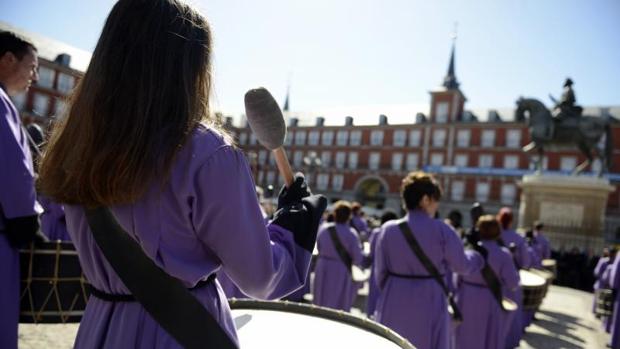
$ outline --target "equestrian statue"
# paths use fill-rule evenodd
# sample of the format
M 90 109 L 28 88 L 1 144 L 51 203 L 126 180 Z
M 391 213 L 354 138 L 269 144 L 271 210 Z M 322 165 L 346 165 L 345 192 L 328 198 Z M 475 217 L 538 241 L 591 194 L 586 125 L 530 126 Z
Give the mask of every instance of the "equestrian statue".
M 565 81 L 563 94 L 559 102 L 551 97 L 555 104 L 554 109 L 550 112 L 540 100 L 520 97 L 517 101 L 517 108 L 515 114 L 515 121 L 527 121 L 529 129 L 531 142 L 522 149 L 527 153 L 535 151 L 539 154 L 535 162 L 537 172 L 542 171 L 542 161 L 545 149 L 556 149 L 574 145 L 585 155 L 586 160 L 577 166 L 572 173 L 576 175 L 582 172 L 596 158 L 600 159 L 601 166 L 598 172 L 599 177 L 611 169 L 612 163 L 613 143 L 609 118 L 582 115 L 583 108 L 576 105 L 575 93 L 572 89 L 573 81 L 569 78 Z

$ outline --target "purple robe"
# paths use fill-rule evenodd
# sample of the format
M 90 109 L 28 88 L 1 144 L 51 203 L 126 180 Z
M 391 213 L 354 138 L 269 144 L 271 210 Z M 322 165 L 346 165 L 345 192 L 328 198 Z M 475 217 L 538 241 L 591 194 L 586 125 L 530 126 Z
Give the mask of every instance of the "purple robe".
M 70 237 L 67 230 L 65 214 L 63 206 L 42 195 L 38 195 L 38 199 L 44 210 L 41 216 L 41 230 L 47 237 L 49 239 L 53 241 L 57 240 L 66 241 L 70 241 Z
M 451 341 L 450 318 L 447 309 L 447 300 L 441 287 L 434 278 L 410 278 L 430 275 L 409 247 L 397 224 L 403 221 L 407 221 L 419 244 L 441 274 L 445 275 L 451 271 L 461 274 L 467 274 L 478 271 L 482 268 L 484 262 L 482 257 L 474 251 L 465 251 L 462 243 L 455 232 L 447 225 L 439 220 L 433 218 L 421 210 L 412 210 L 402 219 L 385 222 L 377 239 L 374 263 L 374 277 L 380 289 L 380 293 L 375 312 L 376 320 L 392 329 L 410 341 L 418 349 L 450 349 Z
M 611 288 L 610 284 L 611 280 L 611 272 L 613 268 L 613 262 L 609 262 L 611 263 L 608 263 L 605 269 L 602 274 L 600 287 L 603 288 Z M 611 333 L 611 326 L 613 321 L 613 317 L 606 316 L 602 318 L 602 323 L 603 327 L 607 333 Z
M 318 252 L 319 252 L 315 268 L 315 276 L 313 286 L 313 303 L 317 305 L 347 311 L 349 311 L 353 303 L 357 288 L 351 277 L 350 271 L 340 258 L 330 236 L 329 227 L 334 225 L 328 224 L 324 224 L 321 228 L 318 234 L 317 242 Z M 338 237 L 341 243 L 351 258 L 354 265 L 361 266 L 363 259 L 362 247 L 358 235 L 348 224 L 338 223 L 335 225 Z
M 351 220 L 350 224 L 359 235 L 360 240 L 365 241 L 366 241 L 369 235 L 369 230 L 368 225 L 366 221 L 362 216 L 353 214 Z
M 611 349 L 620 349 L 620 297 L 616 297 L 614 301 L 614 308 L 612 317 L 609 325 L 611 334 Z M 609 270 L 606 281 L 613 290 L 620 293 L 620 259 L 617 255 L 611 266 L 608 266 Z
M 595 282 L 593 286 L 594 295 L 592 311 L 594 312 L 596 307 L 596 291 L 602 287 L 606 284 L 603 279 L 603 274 L 607 268 L 610 263 L 610 257 L 601 257 L 598 261 L 593 272 L 593 277 L 594 275 Z
M 225 141 L 222 136 L 200 124 L 176 156 L 168 179 L 163 185 L 158 181 L 153 182 L 142 197 L 132 204 L 113 206 L 111 210 L 123 228 L 140 243 L 144 251 L 156 264 L 191 288 L 221 268 L 245 294 L 258 299 L 273 299 L 281 297 L 300 287 L 306 278 L 311 254 L 295 243 L 293 233 L 274 224 L 265 225 L 258 202 L 250 170 L 242 152 Z M 75 344 L 75 348 L 180 348 L 179 344 L 157 324 L 138 302 L 111 302 L 91 297 L 80 325 Z M 66 204 L 65 209 L 68 229 L 75 245 L 86 277 L 94 287 L 107 293 L 124 294 L 130 293 L 104 258 L 94 240 L 81 207 Z M 233 340 L 238 343 L 236 332 L 226 297 L 217 281 L 190 291 L 214 317 Z
M 17 110 L 2 87 L 0 85 L 0 162 L 1 166 L 0 175 L 0 307 L 0 348 L 17 348 L 17 338 L 19 311 L 19 257 L 18 250 L 10 245 L 4 233 L 5 227 L 5 219 L 36 215 L 42 211 L 37 201 L 34 183 L 34 173 L 31 153 L 29 147 L 27 137 Z
M 503 349 L 505 344 L 504 331 L 504 326 L 507 316 L 489 290 L 480 272 L 460 277 L 458 289 L 458 304 L 463 314 L 464 321 L 456 329 L 456 349 Z M 514 265 L 510 251 L 498 245 L 496 241 L 487 241 L 482 242 L 488 253 L 487 261 L 491 268 L 497 276 L 502 288 L 510 290 L 519 286 L 519 275 Z
M 374 314 L 378 297 L 380 291 L 374 276 L 374 268 L 371 267 L 371 274 L 369 280 L 369 291 L 368 295 L 366 308 L 366 312 L 368 316 L 374 318 Z M 373 229 L 369 238 L 370 248 L 370 253 L 368 258 L 372 265 L 374 263 L 375 253 L 377 238 L 381 230 L 381 226 L 377 228 Z
M 514 243 L 515 247 L 513 254 L 513 259 L 519 268 L 525 269 L 531 267 L 531 250 L 528 246 L 525 239 L 515 231 L 511 229 L 504 229 L 500 235 L 506 247 Z M 506 333 L 506 348 L 513 348 L 518 347 L 522 335 L 525 322 L 524 318 L 530 314 L 524 314 L 523 309 L 508 313 L 507 317 L 505 333 Z M 505 290 L 504 295 L 516 302 L 519 308 L 522 309 L 523 303 L 521 286 L 513 290 Z

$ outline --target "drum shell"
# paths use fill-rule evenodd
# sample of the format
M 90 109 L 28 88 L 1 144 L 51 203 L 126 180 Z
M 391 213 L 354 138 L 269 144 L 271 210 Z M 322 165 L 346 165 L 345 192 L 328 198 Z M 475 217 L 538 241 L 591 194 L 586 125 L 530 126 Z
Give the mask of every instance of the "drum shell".
M 595 290 L 595 314 L 597 315 L 610 317 L 613 316 L 614 305 L 615 297 L 616 297 L 615 293 L 612 289 L 603 288 Z
M 88 297 L 87 284 L 82 272 L 77 253 L 72 243 L 56 241 L 58 242 L 37 242 L 20 251 L 20 323 L 66 323 L 79 322 L 83 315 Z
M 547 284 L 546 280 L 542 277 L 532 272 L 525 270 L 520 270 L 521 284 L 523 296 L 523 310 L 536 310 L 541 304 L 546 292 Z

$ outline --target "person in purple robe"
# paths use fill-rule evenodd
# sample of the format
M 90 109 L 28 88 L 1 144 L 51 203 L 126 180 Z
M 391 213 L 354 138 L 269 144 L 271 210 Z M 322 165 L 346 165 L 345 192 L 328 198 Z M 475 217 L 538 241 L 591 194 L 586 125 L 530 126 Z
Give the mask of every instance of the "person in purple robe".
M 386 222 L 397 219 L 398 217 L 394 212 L 390 211 L 386 211 L 381 217 L 381 226 L 373 229 L 369 238 L 370 248 L 370 252 L 368 256 L 368 261 L 370 265 L 372 265 L 374 258 L 377 238 L 381 230 L 381 228 Z M 369 289 L 366 307 L 366 312 L 369 317 L 374 318 L 374 314 L 376 307 L 377 300 L 379 295 L 379 288 L 374 277 L 374 268 L 372 268 L 370 277 L 368 281 L 369 285 L 368 284 Z
M 609 331 L 611 334 L 611 340 L 608 346 L 613 349 L 620 349 L 620 297 L 615 297 L 613 309 L 613 314 L 609 320 Z M 617 294 L 620 292 L 620 258 L 614 258 L 614 261 L 608 266 L 603 279 L 612 290 Z
M 305 280 L 315 242 L 319 218 L 326 205 L 325 197 L 311 195 L 302 174 L 295 175 L 294 183 L 280 191 L 275 219 L 266 225 L 261 213 L 250 168 L 242 151 L 234 145 L 224 129 L 218 126 L 209 110 L 211 82 L 211 32 L 207 20 L 193 8 L 177 0 L 144 1 L 120 0 L 114 6 L 107 19 L 87 70 L 75 90 L 67 115 L 55 129 L 41 163 L 39 182 L 42 193 L 64 205 L 68 230 L 75 245 L 85 275 L 95 292 L 89 298 L 74 344 L 75 348 L 181 348 L 180 344 L 136 301 L 125 301 L 131 294 L 104 256 L 90 231 L 84 208 L 107 206 L 125 232 L 140 245 L 146 256 L 165 272 L 179 280 L 211 315 L 232 341 L 238 346 L 236 331 L 226 297 L 214 275 L 221 270 L 248 296 L 260 299 L 278 299 L 298 289 Z M 217 331 L 205 324 L 204 331 Z M 176 299 L 161 299 L 162 304 Z
M 7 31 L 0 31 L 0 163 L 2 167 L 0 171 L 0 307 L 0 348 L 17 348 L 19 308 L 19 277 L 20 273 L 18 248 L 31 240 L 39 228 L 38 215 L 42 211 L 36 200 L 35 175 L 27 135 L 17 110 L 10 97 L 28 90 L 32 82 L 36 82 L 38 78 L 38 60 L 36 47 L 27 40 Z
M 451 347 L 451 325 L 447 298 L 438 282 L 428 272 L 411 249 L 398 225 L 403 222 L 407 223 L 420 246 L 442 276 L 450 271 L 460 274 L 468 274 L 481 270 L 484 264 L 483 258 L 476 251 L 465 251 L 462 242 L 454 231 L 442 221 L 434 218 L 441 196 L 441 189 L 432 175 L 422 172 L 412 172 L 403 179 L 401 187 L 401 197 L 408 212 L 404 218 L 387 222 L 379 233 L 374 251 L 374 276 L 380 290 L 375 312 L 375 320 L 389 327 L 410 341 L 418 349 L 446 349 Z
M 517 270 L 530 268 L 531 264 L 531 250 L 528 246 L 526 240 L 514 230 L 511 227 L 513 220 L 513 214 L 511 209 L 507 207 L 502 207 L 498 213 L 497 218 L 500 223 L 502 230 L 500 238 L 498 240 L 499 245 L 503 247 L 508 247 L 512 253 L 514 263 Z M 506 327 L 506 348 L 513 348 L 518 347 L 522 336 L 525 322 L 523 321 L 524 315 L 523 310 L 519 310 L 507 314 L 508 319 L 505 323 Z M 517 303 L 519 309 L 522 309 L 523 298 L 521 286 L 511 290 L 505 290 L 505 296 Z
M 455 343 L 455 349 L 504 349 L 505 342 L 504 333 L 504 322 L 506 318 L 504 311 L 488 287 L 482 273 L 480 272 L 459 277 L 457 296 L 458 296 L 458 304 L 463 314 L 463 322 L 456 328 Z M 476 224 L 480 239 L 479 243 L 486 252 L 485 261 L 497 277 L 501 289 L 512 290 L 519 286 L 519 275 L 514 265 L 510 251 L 506 248 L 498 245 L 496 240 L 499 238 L 501 229 L 495 217 L 491 215 L 483 215 Z
M 593 271 L 593 274 L 595 281 L 593 285 L 593 290 L 594 294 L 593 301 L 592 311 L 595 312 L 596 304 L 596 291 L 600 289 L 604 285 L 606 284 L 603 279 L 603 275 L 608 266 L 613 263 L 613 259 L 611 256 L 610 249 L 604 248 L 602 256 L 598 260 L 596 265 Z
M 363 213 L 361 204 L 357 202 L 352 202 L 352 216 L 350 222 L 350 224 L 358 235 L 361 241 L 367 241 L 368 237 L 369 237 L 370 231 L 368 224 L 364 216 L 364 211 Z
M 39 195 L 38 200 L 44 210 L 40 217 L 41 221 L 41 231 L 49 240 L 54 241 L 60 240 L 61 241 L 71 241 L 67 228 L 64 207 L 60 204 L 51 200 L 43 195 Z
M 361 242 L 357 234 L 350 225 L 352 211 L 350 202 L 341 200 L 334 204 L 334 224 L 327 223 L 322 225 L 317 237 L 318 257 L 316 263 L 314 280 L 312 289 L 313 299 L 313 304 L 340 310 L 349 311 L 352 305 L 357 291 L 357 287 L 352 278 L 351 271 L 351 265 L 362 266 L 363 260 L 363 255 Z

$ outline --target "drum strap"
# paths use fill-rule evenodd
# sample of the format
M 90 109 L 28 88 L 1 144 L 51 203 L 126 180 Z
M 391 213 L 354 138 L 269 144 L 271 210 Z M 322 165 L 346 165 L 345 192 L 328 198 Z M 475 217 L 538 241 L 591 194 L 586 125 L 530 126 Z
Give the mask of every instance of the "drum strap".
M 347 269 L 351 275 L 352 260 L 351 257 L 338 237 L 337 231 L 335 225 L 332 225 L 328 227 L 329 234 L 333 244 L 340 258 L 347 268 Z
M 408 221 L 401 221 L 398 225 L 409 246 L 420 262 L 424 266 L 427 271 L 436 281 L 440 286 L 446 296 L 452 311 L 452 319 L 458 322 L 462 322 L 463 318 L 454 298 L 454 295 L 449 290 L 445 283 L 443 278 L 436 268 L 434 264 L 424 252 L 412 232 L 407 222 Z
M 488 263 L 488 259 L 485 255 L 485 263 L 483 268 L 481 271 L 482 276 L 488 288 L 491 292 L 494 298 L 498 303 L 502 310 L 506 311 L 502 302 L 503 298 L 502 289 L 499 279 L 493 270 Z
M 96 242 L 103 254 L 123 283 L 151 316 L 180 344 L 186 348 L 218 348 L 233 349 L 238 348 L 211 314 L 204 307 L 185 287 L 181 281 L 173 277 L 157 266 L 144 252 L 139 244 L 121 227 L 107 207 L 100 207 L 93 209 L 85 209 L 86 218 Z

